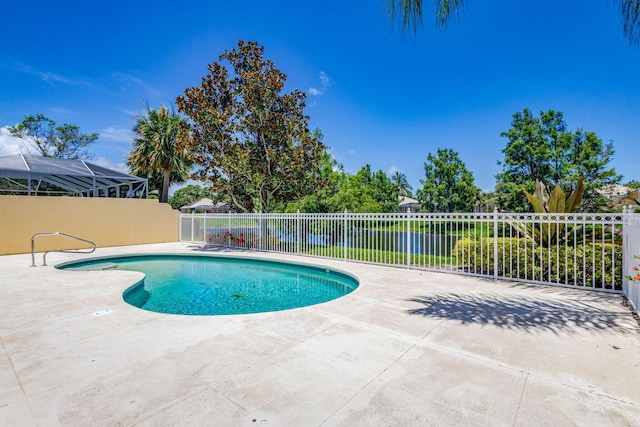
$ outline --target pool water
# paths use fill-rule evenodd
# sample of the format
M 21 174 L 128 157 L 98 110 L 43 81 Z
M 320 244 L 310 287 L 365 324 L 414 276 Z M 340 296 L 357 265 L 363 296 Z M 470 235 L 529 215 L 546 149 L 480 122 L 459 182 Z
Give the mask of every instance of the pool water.
M 244 314 L 284 310 L 322 303 L 344 296 L 357 288 L 359 282 L 350 275 L 323 267 L 246 258 L 182 255 L 138 255 L 134 256 L 103 258 L 62 264 L 58 268 L 73 270 L 92 270 L 111 269 L 139 271 L 145 274 L 145 279 L 123 292 L 123 298 L 127 303 L 146 310 L 163 313 L 193 315 L 211 315 Z

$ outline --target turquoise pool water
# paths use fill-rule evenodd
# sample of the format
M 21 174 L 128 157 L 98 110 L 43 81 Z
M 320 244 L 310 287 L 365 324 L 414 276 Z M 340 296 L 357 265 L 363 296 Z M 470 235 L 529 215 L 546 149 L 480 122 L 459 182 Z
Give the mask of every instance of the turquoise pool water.
M 138 255 L 94 259 L 62 264 L 58 268 L 70 270 L 96 270 L 113 269 L 138 271 L 145 274 L 145 279 L 123 292 L 123 298 L 127 303 L 146 310 L 163 313 L 191 315 L 213 315 L 244 314 L 284 310 L 318 304 L 344 296 L 357 288 L 359 282 L 350 275 L 323 267 L 245 258 L 184 255 Z

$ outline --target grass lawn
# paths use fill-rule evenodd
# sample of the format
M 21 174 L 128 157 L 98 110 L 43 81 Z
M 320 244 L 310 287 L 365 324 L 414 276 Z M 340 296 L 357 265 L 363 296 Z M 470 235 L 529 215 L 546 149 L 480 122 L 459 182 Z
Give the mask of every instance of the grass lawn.
M 444 234 L 474 238 L 474 236 L 481 237 L 489 237 L 493 235 L 493 224 L 489 222 L 440 222 L 415 220 L 410 222 L 410 232 L 420 232 L 430 234 Z M 407 231 L 407 225 L 405 221 L 392 222 L 390 221 L 371 227 L 372 229 L 384 231 L 398 231 L 402 232 Z
M 407 253 L 371 249 L 347 248 L 347 252 L 346 259 L 351 260 L 383 263 L 397 265 L 407 265 Z M 457 265 L 456 258 L 449 256 L 443 256 L 416 254 L 411 254 L 410 264 L 416 266 L 428 266 Z M 341 246 L 308 246 L 302 250 L 302 254 L 339 258 L 343 260 L 345 248 Z

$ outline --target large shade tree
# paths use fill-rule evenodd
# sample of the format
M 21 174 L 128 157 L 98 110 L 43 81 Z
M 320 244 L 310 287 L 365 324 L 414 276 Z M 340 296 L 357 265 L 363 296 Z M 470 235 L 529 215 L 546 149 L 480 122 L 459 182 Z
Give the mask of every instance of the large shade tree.
M 86 147 L 94 142 L 98 139 L 98 134 L 94 133 L 88 134 L 80 132 L 79 126 L 71 124 L 56 125 L 55 121 L 41 114 L 27 115 L 24 120 L 15 126 L 8 128 L 12 136 L 19 138 L 25 141 L 28 146 L 27 151 L 46 157 L 69 159 L 86 159 L 90 157 Z
M 473 174 L 468 170 L 456 151 L 449 149 L 437 149 L 437 154 L 429 154 L 424 165 L 425 179 L 420 181 L 424 186 L 417 191 L 417 197 L 421 201 L 423 210 L 430 212 L 471 212 L 479 201 L 481 193 L 479 188 L 475 186 Z
M 346 174 L 342 165 L 335 160 L 328 151 L 325 151 L 321 157 L 320 164 L 320 172 L 324 185 L 316 191 L 298 199 L 284 204 L 280 210 L 291 213 L 298 211 L 306 213 L 328 213 L 339 212 L 345 208 L 336 207 L 333 197 L 340 191 L 341 184 Z
M 398 20 L 403 28 L 417 30 L 422 24 L 424 12 L 424 2 L 421 0 L 387 0 L 387 8 L 390 15 L 393 20 Z M 607 0 L 618 8 L 623 25 L 623 32 L 630 44 L 640 46 L 640 0 Z M 461 11 L 463 7 L 469 1 L 461 0 L 434 0 L 436 27 L 445 29 L 450 21 Z
M 163 105 L 158 109 L 152 109 L 147 104 L 145 113 L 138 116 L 133 129 L 134 135 L 133 148 L 128 157 L 127 163 L 133 175 L 148 178 L 151 186 L 158 190 L 160 203 L 167 203 L 169 188 L 172 182 L 184 182 L 187 178 L 192 163 L 189 157 L 189 153 L 185 148 L 176 146 L 177 140 L 186 133 L 186 119 Z
M 306 94 L 298 90 L 284 93 L 286 75 L 275 67 L 273 61 L 263 58 L 264 48 L 255 42 L 238 41 L 238 48 L 226 51 L 214 62 L 208 66 L 208 72 L 199 86 L 189 88 L 177 99 L 178 109 L 191 119 L 190 137 L 182 144 L 193 152 L 198 169 L 195 176 L 201 180 L 211 182 L 213 191 L 229 196 L 236 209 L 245 212 L 259 211 L 269 212 L 286 203 L 315 192 L 324 185 L 321 169 L 322 157 L 325 150 L 320 133 L 309 131 L 308 118 L 304 113 Z
M 562 112 L 551 110 L 540 113 L 539 118 L 526 108 L 522 111 L 514 114 L 510 129 L 500 134 L 509 140 L 503 149 L 504 159 L 498 162 L 502 167 L 502 171 L 496 176 L 496 193 L 500 207 L 507 210 L 516 212 L 529 211 L 531 208 L 525 196 L 524 190 L 533 193 L 536 181 L 540 181 L 551 187 L 558 185 L 567 193 L 573 190 L 580 176 L 584 176 L 585 190 L 581 210 L 595 211 L 603 202 L 597 190 L 607 185 L 617 183 L 621 180 L 615 169 L 608 166 L 614 155 L 613 143 L 605 143 L 594 133 L 578 129 L 574 132 L 568 131 Z

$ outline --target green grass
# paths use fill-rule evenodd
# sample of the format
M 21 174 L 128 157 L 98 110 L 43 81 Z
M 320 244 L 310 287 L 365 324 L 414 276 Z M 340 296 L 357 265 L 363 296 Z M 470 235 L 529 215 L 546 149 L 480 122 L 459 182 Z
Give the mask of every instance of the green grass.
M 410 232 L 421 232 L 431 234 L 444 234 L 456 236 L 461 236 L 473 238 L 477 235 L 477 238 L 484 237 L 488 237 L 493 235 L 493 223 L 489 222 L 440 222 L 415 220 L 410 222 L 411 226 Z M 370 227 L 373 229 L 383 231 L 398 231 L 402 232 L 407 231 L 407 225 L 406 221 L 401 221 L 395 222 L 387 221 L 383 224 Z

